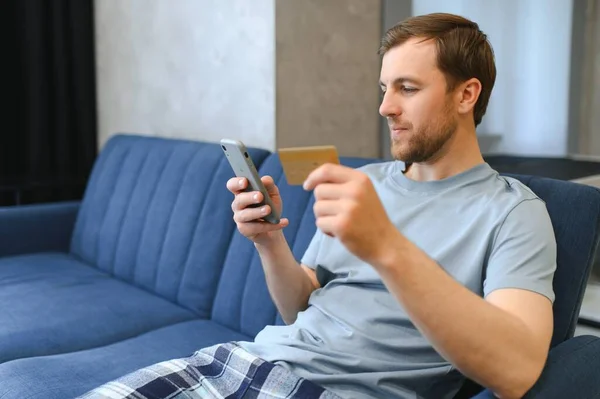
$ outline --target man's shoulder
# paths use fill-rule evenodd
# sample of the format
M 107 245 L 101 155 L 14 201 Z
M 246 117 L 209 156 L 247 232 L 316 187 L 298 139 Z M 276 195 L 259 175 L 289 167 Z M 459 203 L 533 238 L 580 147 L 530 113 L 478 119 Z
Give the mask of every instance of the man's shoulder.
M 528 186 L 520 180 L 514 177 L 497 174 L 497 183 L 503 194 L 511 197 L 514 202 L 514 205 L 524 202 L 532 200 L 537 200 L 545 204 L 545 202 Z
M 527 185 L 517 178 L 498 174 L 497 177 L 497 191 L 493 202 L 497 209 L 501 211 L 499 215 L 497 228 L 495 230 L 497 235 L 501 230 L 507 235 L 506 239 L 513 239 L 519 232 L 528 235 L 532 235 L 540 237 L 545 236 L 548 232 L 548 239 L 550 243 L 554 238 L 550 236 L 553 231 L 545 201 L 541 198 Z

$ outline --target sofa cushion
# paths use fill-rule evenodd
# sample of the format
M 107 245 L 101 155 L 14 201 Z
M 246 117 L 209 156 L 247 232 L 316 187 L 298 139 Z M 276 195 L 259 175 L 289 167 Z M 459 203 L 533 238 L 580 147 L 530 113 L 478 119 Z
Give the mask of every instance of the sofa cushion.
M 22 399 L 25 392 L 28 399 L 58 399 L 71 398 L 82 394 L 100 385 L 143 367 L 162 361 L 189 356 L 199 349 L 219 343 L 230 341 L 249 340 L 249 337 L 235 332 L 214 322 L 205 320 L 195 320 L 181 323 L 163 328 L 111 345 L 73 353 L 42 357 L 15 360 L 0 365 L 0 399 Z
M 269 295 L 261 263 L 253 244 L 239 233 L 235 231 L 225 262 L 211 318 L 243 334 L 254 336 L 268 324 L 281 324 L 282 321 Z M 278 155 L 274 154 L 266 159 L 259 171 L 260 175 L 271 175 L 279 187 L 283 202 L 283 216 L 290 220 L 290 225 L 283 230 L 286 238 L 291 245 L 294 256 L 299 260 L 308 246 L 316 229 L 313 210 L 314 198 L 311 192 L 307 192 L 300 186 L 290 186 L 283 173 Z M 352 158 L 342 158 L 340 163 L 352 167 L 359 167 L 375 160 Z
M 167 325 L 190 319 L 194 316 L 191 312 L 160 298 L 111 277 L 105 273 L 89 266 L 67 254 L 55 253 L 41 253 L 37 254 L 0 258 L 0 301 L 2 308 L 0 319 L 0 362 L 26 357 L 67 352 L 104 345 L 134 336 Z
M 234 227 L 230 206 L 232 196 L 225 187 L 226 180 L 234 175 L 218 144 L 137 136 L 116 135 L 106 144 L 95 165 L 83 200 L 72 241 L 71 251 L 88 263 L 119 278 L 150 291 L 191 310 L 201 317 L 209 317 L 217 284 Z M 258 166 L 267 155 L 266 151 L 254 149 L 248 150 Z

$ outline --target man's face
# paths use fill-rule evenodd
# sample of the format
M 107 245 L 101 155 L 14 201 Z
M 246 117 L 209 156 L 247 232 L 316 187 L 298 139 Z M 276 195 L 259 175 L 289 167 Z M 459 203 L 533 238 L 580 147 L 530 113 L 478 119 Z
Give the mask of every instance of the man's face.
M 435 157 L 454 134 L 458 125 L 457 114 L 451 93 L 447 93 L 446 76 L 437 68 L 435 43 L 431 40 L 413 39 L 391 49 L 383 56 L 380 81 L 384 96 L 379 112 L 387 119 L 390 130 L 392 147 L 391 152 L 394 158 L 409 163 L 426 162 Z

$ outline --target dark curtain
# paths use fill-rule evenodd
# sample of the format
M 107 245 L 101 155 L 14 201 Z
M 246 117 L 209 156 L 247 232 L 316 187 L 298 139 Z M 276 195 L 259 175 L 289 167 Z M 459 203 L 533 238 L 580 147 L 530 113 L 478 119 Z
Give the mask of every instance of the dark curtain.
M 0 121 L 0 205 L 26 204 L 77 199 L 81 197 L 97 151 L 97 136 L 93 12 L 93 0 L 2 0 L 0 7 L 0 43 L 2 50 L 2 68 L 0 92 L 4 98 L 0 113 L 3 117 Z

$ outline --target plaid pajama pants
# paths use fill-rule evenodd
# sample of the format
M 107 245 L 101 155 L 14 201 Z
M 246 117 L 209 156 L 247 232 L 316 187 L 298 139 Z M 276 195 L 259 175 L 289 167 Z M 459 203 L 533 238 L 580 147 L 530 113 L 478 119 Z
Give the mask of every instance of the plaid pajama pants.
M 211 399 L 227 399 L 244 398 L 269 399 L 273 398 L 340 399 L 337 395 L 307 380 L 297 376 L 283 367 L 265 361 L 249 353 L 234 343 L 226 343 L 217 345 L 198 351 L 188 358 L 167 361 L 144 368 L 101 386 L 85 394 L 80 398 L 91 399 L 155 399 L 159 398 L 180 399 L 202 398 Z

